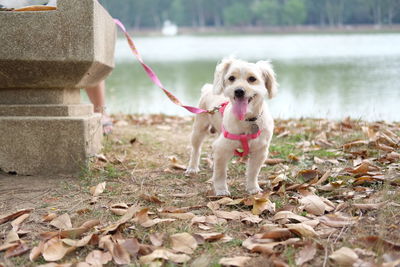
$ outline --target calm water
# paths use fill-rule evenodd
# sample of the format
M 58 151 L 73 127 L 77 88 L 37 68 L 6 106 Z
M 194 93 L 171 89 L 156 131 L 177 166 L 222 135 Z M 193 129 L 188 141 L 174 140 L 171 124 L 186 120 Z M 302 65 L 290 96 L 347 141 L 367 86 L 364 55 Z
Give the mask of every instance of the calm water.
M 278 96 L 269 102 L 271 111 L 276 118 L 322 117 L 338 119 L 348 116 L 369 120 L 377 120 L 400 121 L 400 34 L 356 34 L 352 35 L 291 35 L 253 36 L 200 37 L 189 36 L 136 38 L 136 43 L 144 59 L 156 72 L 166 87 L 186 104 L 195 106 L 200 96 L 200 88 L 206 82 L 211 82 L 216 63 L 223 57 L 233 54 L 240 58 L 252 61 L 263 59 L 271 59 L 277 72 L 280 89 Z M 109 109 L 112 113 L 122 112 L 127 113 L 161 113 L 177 115 L 190 115 L 187 111 L 170 103 L 160 90 L 152 84 L 130 52 L 124 40 L 120 39 L 117 44 L 116 55 L 117 67 L 107 81 L 107 98 Z

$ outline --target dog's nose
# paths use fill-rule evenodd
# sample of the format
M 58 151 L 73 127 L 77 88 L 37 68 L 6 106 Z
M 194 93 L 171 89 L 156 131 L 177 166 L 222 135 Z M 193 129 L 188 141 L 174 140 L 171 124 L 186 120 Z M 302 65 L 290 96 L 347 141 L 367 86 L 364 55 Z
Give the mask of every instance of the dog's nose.
M 234 91 L 235 97 L 240 98 L 244 97 L 245 93 L 245 91 L 241 88 L 239 88 Z

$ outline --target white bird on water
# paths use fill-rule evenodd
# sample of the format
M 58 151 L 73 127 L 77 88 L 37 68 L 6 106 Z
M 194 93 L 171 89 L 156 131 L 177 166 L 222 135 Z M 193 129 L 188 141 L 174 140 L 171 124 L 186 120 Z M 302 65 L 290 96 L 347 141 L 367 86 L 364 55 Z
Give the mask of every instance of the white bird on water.
M 57 0 L 0 0 L 0 7 L 9 8 L 20 8 L 28 6 L 37 5 L 57 6 Z

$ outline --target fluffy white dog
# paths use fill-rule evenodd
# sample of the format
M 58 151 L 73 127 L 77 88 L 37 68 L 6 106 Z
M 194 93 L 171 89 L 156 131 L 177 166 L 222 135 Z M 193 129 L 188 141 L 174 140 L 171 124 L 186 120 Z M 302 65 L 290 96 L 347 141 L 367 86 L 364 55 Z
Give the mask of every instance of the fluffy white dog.
M 201 145 L 208 131 L 216 131 L 220 134 L 213 144 L 213 182 L 216 196 L 230 195 L 227 184 L 227 164 L 234 154 L 241 156 L 248 156 L 246 189 L 251 195 L 262 191 L 258 184 L 258 177 L 261 167 L 268 155 L 269 146 L 273 133 L 274 123 L 264 98 L 267 94 L 270 99 L 277 93 L 277 84 L 274 71 L 271 64 L 267 61 L 259 61 L 255 64 L 232 58 L 226 58 L 216 67 L 213 84 L 205 84 L 202 89 L 202 95 L 200 100 L 199 107 L 208 110 L 223 107 L 213 114 L 202 113 L 196 116 L 191 136 L 192 150 L 189 164 L 186 173 L 190 174 L 199 172 L 199 165 Z

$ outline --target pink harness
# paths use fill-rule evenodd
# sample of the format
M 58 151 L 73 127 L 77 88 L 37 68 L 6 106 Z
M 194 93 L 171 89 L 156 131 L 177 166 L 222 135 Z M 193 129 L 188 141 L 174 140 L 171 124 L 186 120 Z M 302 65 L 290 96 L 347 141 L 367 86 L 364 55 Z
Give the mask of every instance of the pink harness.
M 250 152 L 248 141 L 249 140 L 255 139 L 259 137 L 261 133 L 261 130 L 258 130 L 258 132 L 254 134 L 244 134 L 238 135 L 230 133 L 225 129 L 223 125 L 220 127 L 225 138 L 232 140 L 234 140 L 241 141 L 243 152 L 238 151 L 238 149 L 234 149 L 234 153 L 236 156 L 243 157 L 247 156 Z M 223 116 L 224 111 L 229 102 L 226 102 L 222 104 L 219 110 L 222 116 Z

